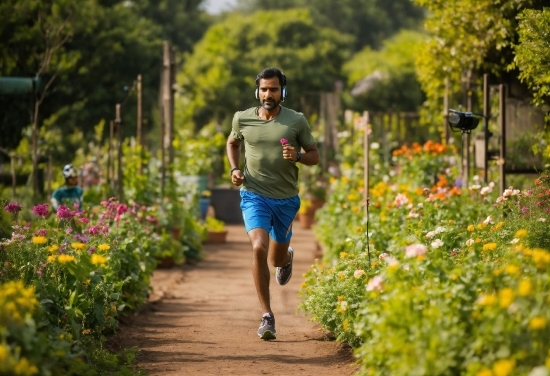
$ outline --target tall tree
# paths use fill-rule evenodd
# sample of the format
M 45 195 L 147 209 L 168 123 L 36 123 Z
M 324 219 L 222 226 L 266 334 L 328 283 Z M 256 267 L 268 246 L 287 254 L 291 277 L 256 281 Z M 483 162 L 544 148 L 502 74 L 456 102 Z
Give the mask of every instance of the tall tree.
M 424 10 L 408 0 L 292 0 L 239 0 L 238 3 L 241 10 L 249 12 L 268 9 L 280 10 L 295 7 L 301 7 L 309 9 L 315 22 L 322 27 L 333 28 L 343 33 L 353 35 L 355 40 L 352 46 L 354 51 L 358 51 L 366 46 L 377 48 L 381 47 L 382 41 L 395 33 L 402 28 L 418 28 L 424 17 Z
M 415 65 L 415 60 L 426 36 L 421 33 L 413 31 L 403 31 L 384 41 L 383 47 L 379 50 L 374 50 L 370 47 L 366 47 L 351 58 L 344 66 L 344 71 L 348 77 L 348 83 L 351 88 L 351 96 L 348 96 L 348 106 L 356 110 L 383 111 L 416 111 L 422 104 L 424 98 L 416 76 Z
M 235 111 L 255 105 L 254 92 L 256 74 L 265 67 L 274 66 L 281 68 L 288 78 L 289 106 L 296 107 L 299 103 L 299 96 L 309 92 L 322 90 L 327 91 L 333 90 L 335 81 L 341 79 L 341 67 L 348 55 L 348 49 L 351 38 L 332 30 L 320 27 L 315 23 L 307 10 L 294 9 L 286 11 L 272 11 L 258 12 L 251 15 L 234 15 L 211 27 L 186 60 L 184 67 L 178 77 L 178 81 L 181 86 L 181 98 L 176 118 L 179 125 L 191 121 L 199 127 L 213 120 L 227 124 Z
M 517 77 L 517 71 L 511 72 L 507 68 L 513 59 L 512 45 L 517 40 L 518 14 L 525 9 L 542 7 L 548 1 L 540 0 L 414 0 L 418 4 L 429 9 L 429 17 L 424 25 L 430 34 L 430 38 L 418 55 L 417 64 L 419 80 L 427 96 L 424 120 L 432 124 L 439 124 L 441 111 L 443 93 L 445 92 L 445 79 L 449 78 L 451 92 L 464 92 L 463 83 L 478 80 L 482 73 L 491 73 L 501 81 L 513 82 Z

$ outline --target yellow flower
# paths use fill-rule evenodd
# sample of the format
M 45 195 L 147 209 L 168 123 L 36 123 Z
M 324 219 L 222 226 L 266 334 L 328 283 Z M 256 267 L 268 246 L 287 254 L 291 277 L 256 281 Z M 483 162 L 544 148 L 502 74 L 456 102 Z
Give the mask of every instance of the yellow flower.
M 515 366 L 515 362 L 513 360 L 503 359 L 499 359 L 493 366 L 493 370 L 494 376 L 507 376 L 511 375 L 513 370 Z
M 521 238 L 526 236 L 527 234 L 527 230 L 523 229 L 518 230 L 515 234 L 516 239 L 517 238 Z
M 362 232 L 362 228 L 360 227 L 356 227 L 355 230 L 357 232 Z
M 67 255 L 63 254 L 58 256 L 58 260 L 60 263 L 64 263 L 73 262 L 76 260 L 74 256 L 70 255 Z
M 479 225 L 478 223 L 478 227 L 479 229 L 483 229 L 488 225 L 485 223 L 480 223 Z
M 107 244 L 106 243 L 99 245 L 98 248 L 100 251 L 105 251 L 110 249 L 110 246 Z
M 538 269 L 545 269 L 548 263 L 550 263 L 550 254 L 544 250 L 542 249 L 534 249 L 533 252 L 532 257 Z
M 32 242 L 35 244 L 45 244 L 47 242 L 47 238 L 43 236 L 36 236 L 32 237 Z
M 0 343 L 0 362 L 3 362 L 7 355 L 10 351 L 9 350 L 5 345 L 1 345 Z
M 532 288 L 532 284 L 530 280 L 529 279 L 525 279 L 520 282 L 518 288 L 518 294 L 521 296 L 528 296 L 531 294 Z
M 349 323 L 347 319 L 345 320 L 344 320 L 342 324 L 344 331 L 347 331 L 349 327 Z
M 508 274 L 513 275 L 517 274 L 519 271 L 519 267 L 515 265 L 511 264 L 507 265 L 506 264 L 505 270 Z
M 56 256 L 55 255 L 51 255 L 47 257 L 47 261 L 50 262 L 54 262 L 56 258 Z
M 532 330 L 538 330 L 542 329 L 546 326 L 547 320 L 546 318 L 541 316 L 536 316 L 538 317 L 533 317 L 529 322 L 529 328 Z
M 340 255 L 340 257 L 345 259 L 346 258 L 348 257 L 348 253 L 346 252 L 341 252 Z
M 50 247 L 48 249 L 49 252 L 52 253 L 53 253 L 59 249 L 59 247 L 58 246 L 54 244 L 55 245 L 50 245 Z
M 354 206 L 353 206 L 351 210 L 354 212 L 358 212 L 359 211 L 359 207 L 356 205 Z
M 478 376 L 493 376 L 492 370 L 485 368 L 481 370 L 475 375 Z
M 341 272 L 337 273 L 337 275 L 340 280 L 344 280 L 345 278 L 345 273 Z
M 495 227 L 496 230 L 500 229 L 504 224 L 504 222 L 498 222 Z
M 513 303 L 515 296 L 514 291 L 510 288 L 503 288 L 499 293 L 500 302 L 500 306 L 503 308 L 507 308 Z
M 479 305 L 484 306 L 489 306 L 493 305 L 497 303 L 497 299 L 495 295 L 491 294 L 487 294 L 489 295 L 484 295 L 480 297 L 479 296 L 478 303 Z
M 497 247 L 497 243 L 488 243 L 484 245 L 483 246 L 483 250 L 486 251 L 491 251 L 496 249 Z
M 344 300 L 344 296 L 338 296 L 337 299 L 339 302 Z
M 92 264 L 97 265 L 103 265 L 107 262 L 107 258 L 101 255 L 97 254 L 92 254 L 91 259 Z
M 467 228 L 467 229 L 469 232 L 473 232 L 475 229 L 476 228 L 472 225 L 469 225 Z
M 80 250 L 84 248 L 86 244 L 78 242 L 75 242 L 71 244 L 71 247 L 75 249 Z

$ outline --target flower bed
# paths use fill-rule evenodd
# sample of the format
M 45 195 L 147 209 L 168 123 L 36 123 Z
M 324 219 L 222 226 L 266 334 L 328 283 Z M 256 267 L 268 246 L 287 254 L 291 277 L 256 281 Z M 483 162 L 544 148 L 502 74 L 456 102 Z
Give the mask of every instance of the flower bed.
M 466 190 L 456 178 L 456 152 L 434 142 L 396 150 L 394 154 L 395 167 L 381 165 L 375 171 L 376 182 L 370 190 L 368 222 L 363 214 L 362 185 L 357 166 L 350 165 L 343 178 L 333 180 L 327 203 L 318 214 L 317 234 L 327 250 L 322 261 L 317 261 L 307 274 L 301 293 L 303 300 L 302 306 L 313 319 L 356 348 L 355 352 L 361 365 L 360 375 L 463 375 L 494 376 L 548 374 L 550 367 L 548 288 L 550 280 L 550 241 L 547 235 L 550 200 L 550 177 L 545 172 L 534 183 L 532 189 L 521 191 L 510 188 L 499 198 L 493 184 L 484 187 L 476 181 Z
M 163 250 L 172 245 L 173 237 L 169 234 L 159 235 L 155 226 L 158 222 L 152 210 L 135 204 L 129 206 L 110 199 L 88 213 L 75 211 L 60 205 L 56 215 L 49 218 L 47 204 L 35 206 L 33 210 L 35 221 L 22 223 L 18 218 L 21 207 L 13 202 L 4 208 L 14 216 L 12 237 L 0 243 L 0 305 L 0 325 L 8 330 L 1 330 L 0 373 L 28 375 L 36 374 L 93 375 L 109 372 L 113 374 L 137 374 L 141 372 L 127 367 L 133 351 L 126 351 L 118 355 L 111 354 L 102 347 L 105 334 L 115 332 L 117 324 L 117 317 L 121 312 L 134 309 L 145 302 L 150 288 L 149 279 Z

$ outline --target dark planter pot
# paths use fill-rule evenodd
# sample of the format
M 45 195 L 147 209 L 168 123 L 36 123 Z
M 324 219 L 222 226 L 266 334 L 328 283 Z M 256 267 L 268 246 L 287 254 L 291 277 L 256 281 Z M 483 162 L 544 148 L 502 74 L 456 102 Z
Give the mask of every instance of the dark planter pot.
M 239 189 L 221 188 L 213 188 L 211 191 L 211 200 L 210 204 L 214 209 L 216 218 L 221 220 L 228 224 L 244 224 L 240 207 L 241 198 Z

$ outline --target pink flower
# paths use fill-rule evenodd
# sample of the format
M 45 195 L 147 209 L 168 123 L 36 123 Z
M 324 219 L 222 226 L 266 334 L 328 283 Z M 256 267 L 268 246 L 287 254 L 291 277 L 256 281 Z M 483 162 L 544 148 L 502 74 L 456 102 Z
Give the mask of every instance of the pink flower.
M 97 226 L 90 226 L 90 227 L 88 231 L 89 234 L 92 235 L 99 235 L 100 233 L 100 228 Z
M 285 145 L 288 144 L 288 140 L 284 138 L 282 138 L 280 139 L 281 145 Z
M 18 204 L 14 202 L 15 203 L 11 203 L 5 206 L 5 211 L 9 213 L 15 213 L 21 211 L 22 207 Z
M 382 277 L 378 276 L 375 276 L 369 281 L 366 287 L 366 290 L 369 291 L 380 291 L 382 288 L 382 284 L 383 280 Z
M 68 220 L 72 218 L 75 214 L 75 212 L 74 211 L 70 211 L 69 208 L 63 205 L 60 205 L 57 210 L 57 218 L 62 219 L 66 219 Z
M 385 258 L 389 256 L 388 253 L 383 253 L 379 255 L 379 260 L 383 260 Z
M 36 234 L 33 235 L 38 236 L 46 236 L 48 232 L 47 231 L 46 229 L 41 229 L 34 233 Z
M 46 203 L 38 205 L 37 205 L 33 207 L 33 213 L 36 215 L 44 217 L 47 216 L 48 212 L 48 204 Z
M 405 257 L 408 257 L 407 258 L 420 256 L 426 254 L 427 250 L 426 246 L 422 244 L 412 244 L 414 245 L 410 245 L 405 248 Z

